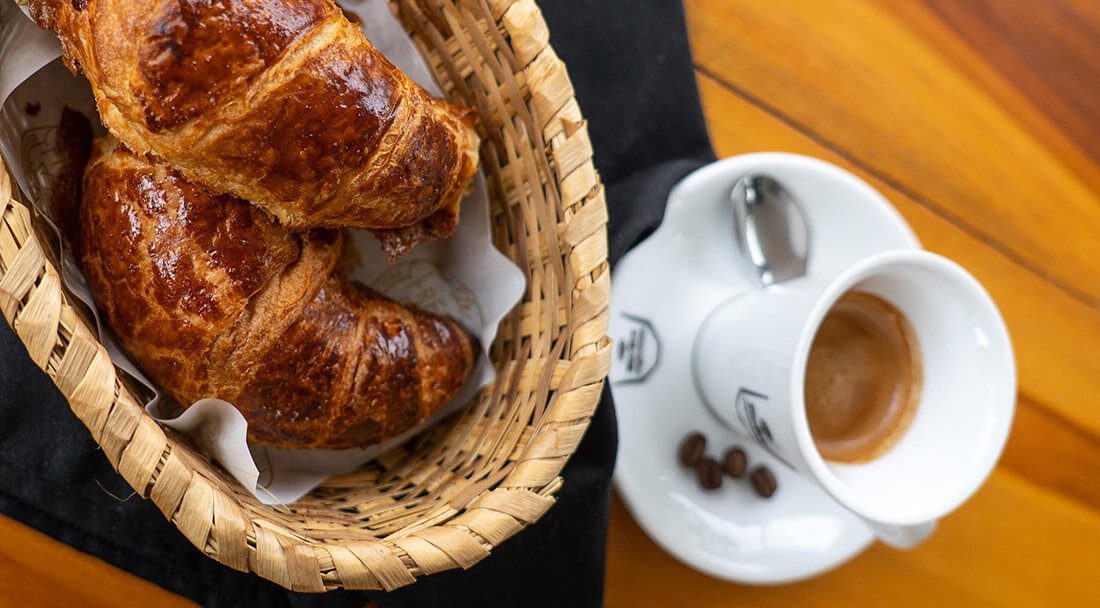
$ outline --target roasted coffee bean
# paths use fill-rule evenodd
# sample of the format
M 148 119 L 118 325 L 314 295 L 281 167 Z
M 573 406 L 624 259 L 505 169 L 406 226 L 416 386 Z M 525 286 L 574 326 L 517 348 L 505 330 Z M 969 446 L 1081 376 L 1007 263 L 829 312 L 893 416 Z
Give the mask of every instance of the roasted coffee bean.
M 725 452 L 722 463 L 723 469 L 725 473 L 734 478 L 742 478 L 746 473 L 748 464 L 746 452 L 739 447 L 735 446 L 730 448 Z
M 771 497 L 777 489 L 777 481 L 772 471 L 765 466 L 759 466 L 752 470 L 750 477 L 752 485 L 757 494 L 765 498 Z
M 687 466 L 692 467 L 696 466 L 704 456 L 706 445 L 706 439 L 700 432 L 694 432 L 689 434 L 682 440 L 680 445 L 679 456 L 681 463 Z
M 708 457 L 704 457 L 696 464 L 695 469 L 700 485 L 707 490 L 714 490 L 719 488 L 722 484 L 722 469 L 720 464 L 712 458 Z

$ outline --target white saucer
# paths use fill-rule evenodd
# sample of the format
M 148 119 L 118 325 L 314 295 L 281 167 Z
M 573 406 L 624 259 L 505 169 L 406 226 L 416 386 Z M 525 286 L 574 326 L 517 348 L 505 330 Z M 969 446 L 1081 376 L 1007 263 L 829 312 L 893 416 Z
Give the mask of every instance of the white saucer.
M 741 270 L 731 232 L 732 219 L 728 195 L 736 179 L 750 172 L 763 172 L 780 180 L 801 203 L 811 233 L 809 271 L 843 267 L 879 251 L 920 248 L 918 240 L 896 210 L 869 185 L 842 169 L 816 159 L 782 153 L 757 153 L 730 158 L 705 167 L 684 178 L 671 192 L 664 220 L 659 229 L 620 261 L 612 278 L 610 335 L 616 342 L 609 379 L 616 405 L 620 438 L 615 484 L 623 500 L 648 535 L 679 560 L 714 577 L 742 583 L 777 584 L 812 577 L 837 566 L 863 551 L 874 538 L 867 527 L 815 486 L 754 445 L 723 427 L 708 411 L 694 387 L 690 365 L 693 342 L 700 323 L 715 306 L 743 290 L 756 289 Z M 692 430 L 702 431 L 708 439 L 708 453 L 716 458 L 732 443 L 745 447 L 751 464 L 766 463 L 776 474 L 780 487 L 772 499 L 759 499 L 745 480 L 724 479 L 720 491 L 704 492 L 692 472 L 678 463 L 677 452 L 680 440 Z

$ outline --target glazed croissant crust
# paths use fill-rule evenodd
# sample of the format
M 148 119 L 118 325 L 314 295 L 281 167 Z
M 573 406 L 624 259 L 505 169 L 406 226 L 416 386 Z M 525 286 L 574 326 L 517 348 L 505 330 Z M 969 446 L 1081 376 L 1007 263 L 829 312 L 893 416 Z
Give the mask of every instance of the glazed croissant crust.
M 30 0 L 29 8 L 37 23 L 59 35 L 69 68 L 82 71 L 92 85 L 103 124 L 132 151 L 161 158 L 189 180 L 217 193 L 230 193 L 264 208 L 290 229 L 349 226 L 382 230 L 382 242 L 392 256 L 425 238 L 446 236 L 455 229 L 459 200 L 476 168 L 478 143 L 473 112 L 430 96 L 379 53 L 331 0 Z
M 84 175 L 78 247 L 88 282 L 101 312 L 123 346 L 157 384 L 184 406 L 204 397 L 219 397 L 236 405 L 248 421 L 250 441 L 284 447 L 344 448 L 370 445 L 402 434 L 435 412 L 457 393 L 473 366 L 477 346 L 455 321 L 402 306 L 344 278 L 336 269 L 343 241 L 340 232 L 320 229 L 291 234 L 248 203 L 227 195 L 215 195 L 189 182 L 169 166 L 147 162 L 110 140 L 99 140 Z

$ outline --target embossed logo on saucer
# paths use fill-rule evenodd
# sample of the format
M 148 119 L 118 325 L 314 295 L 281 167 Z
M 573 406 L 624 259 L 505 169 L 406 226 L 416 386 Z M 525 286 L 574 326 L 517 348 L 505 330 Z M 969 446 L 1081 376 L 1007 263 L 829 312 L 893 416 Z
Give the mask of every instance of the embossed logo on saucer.
M 660 339 L 653 325 L 648 319 L 623 312 L 619 316 L 627 322 L 629 329 L 625 336 L 616 340 L 614 384 L 631 384 L 645 382 L 660 363 L 661 348 Z

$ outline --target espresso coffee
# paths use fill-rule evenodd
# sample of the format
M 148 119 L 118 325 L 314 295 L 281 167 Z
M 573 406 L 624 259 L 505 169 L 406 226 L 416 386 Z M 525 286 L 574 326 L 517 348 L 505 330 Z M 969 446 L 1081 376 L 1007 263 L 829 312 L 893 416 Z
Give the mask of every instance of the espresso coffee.
M 827 314 L 812 343 L 805 375 L 805 400 L 810 430 L 818 450 L 825 459 L 846 462 L 865 462 L 885 454 L 903 434 L 914 416 L 921 392 L 922 372 L 919 346 L 909 320 L 892 304 L 876 296 L 859 292 L 850 292 L 840 298 Z

